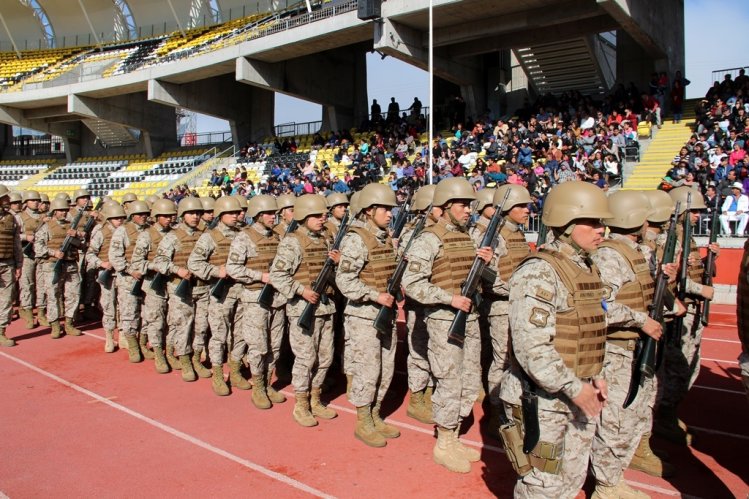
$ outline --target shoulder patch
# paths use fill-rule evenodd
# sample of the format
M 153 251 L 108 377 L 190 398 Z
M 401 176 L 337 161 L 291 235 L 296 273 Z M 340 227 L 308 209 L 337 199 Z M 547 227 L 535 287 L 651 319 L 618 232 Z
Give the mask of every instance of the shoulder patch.
M 529 320 L 530 323 L 538 327 L 546 327 L 550 313 L 542 308 L 535 307 L 532 308 Z
M 195 253 L 202 256 L 203 255 L 206 253 L 204 248 L 200 246 L 196 246 L 193 250 Z
M 535 296 L 542 300 L 547 302 L 551 302 L 553 298 L 553 294 L 549 291 L 540 287 L 536 287 L 535 292 Z
M 237 253 L 231 253 L 229 257 L 229 258 L 232 263 L 240 263 L 241 261 L 241 256 Z
M 340 269 L 345 272 L 349 272 L 351 269 L 352 262 L 351 261 L 347 259 L 343 259 L 340 264 Z
M 277 270 L 284 270 L 285 268 L 285 262 L 281 260 L 276 260 L 275 265 L 274 265 Z
M 409 262 L 409 268 L 408 266 L 409 271 L 414 272 L 419 272 L 421 268 L 421 263 L 413 261 L 415 262 Z

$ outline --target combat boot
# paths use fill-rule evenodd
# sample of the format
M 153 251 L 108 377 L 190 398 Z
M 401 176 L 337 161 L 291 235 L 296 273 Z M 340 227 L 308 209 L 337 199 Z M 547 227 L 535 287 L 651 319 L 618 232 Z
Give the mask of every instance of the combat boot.
M 273 388 L 272 383 L 272 371 L 267 374 L 266 392 L 269 399 L 273 404 L 277 404 L 282 403 L 286 401 L 286 397 L 284 395 Z
M 51 332 L 51 337 L 54 339 L 58 339 L 62 336 L 60 328 L 59 320 L 55 320 L 50 322 Z
M 313 388 L 311 392 L 311 411 L 314 416 L 319 417 L 325 419 L 333 419 L 337 417 L 337 413 L 333 409 L 329 408 L 323 404 L 320 398 L 321 394 L 321 388 Z
M 428 411 L 426 405 L 425 393 L 422 389 L 421 391 L 411 392 L 409 403 L 407 409 L 407 416 L 425 424 L 433 424 L 433 421 L 431 417 L 431 411 Z
M 148 335 L 142 332 L 139 335 L 139 345 L 144 359 L 154 359 L 154 354 L 148 347 Z
M 20 318 L 24 320 L 26 329 L 34 329 L 36 326 L 32 309 L 19 309 L 19 314 Z
M 163 349 L 159 346 L 155 346 L 153 350 L 154 354 L 154 366 L 157 373 L 164 374 L 169 373 L 171 370 L 167 362 L 165 354 Z
M 455 447 L 457 452 L 469 462 L 478 462 L 480 459 L 481 453 L 477 450 L 469 447 L 465 445 L 459 440 L 460 425 L 454 430 L 455 442 Z
M 448 470 L 459 473 L 469 473 L 471 470 L 471 464 L 456 448 L 456 440 L 454 431 L 437 425 L 437 442 L 433 450 L 433 458 L 434 462 L 447 468 Z
M 313 427 L 318 425 L 318 423 L 311 411 L 310 402 L 310 397 L 309 392 L 296 392 L 295 395 L 296 402 L 292 414 L 295 421 L 302 426 L 307 427 Z
M 192 382 L 197 380 L 197 375 L 193 369 L 191 359 L 189 355 L 180 355 L 179 359 L 181 366 L 181 373 L 183 381 Z
M 614 486 L 608 486 L 598 483 L 590 499 L 650 499 L 649 495 L 637 490 L 633 489 L 626 484 L 623 478 Z
M 357 407 L 357 418 L 354 435 L 358 439 L 367 445 L 373 447 L 384 447 L 387 443 L 385 437 L 375 429 L 371 408 L 368 404 L 367 406 Z
M 126 335 L 120 330 L 119 329 L 118 336 L 118 345 L 119 349 L 124 350 L 128 348 L 128 344 Z
M 641 471 L 655 477 L 663 477 L 667 478 L 673 476 L 675 469 L 670 463 L 664 461 L 657 455 L 652 450 L 649 443 L 650 433 L 647 433 L 642 436 L 634 455 L 628 467 L 635 470 Z
M 229 388 L 224 378 L 223 365 L 220 364 L 212 366 L 212 387 L 215 394 L 219 396 L 228 396 L 230 392 Z
M 676 408 L 664 405 L 662 405 L 658 410 L 653 427 L 653 430 L 656 435 L 668 441 L 678 445 L 687 446 L 691 445 L 692 440 L 692 436 L 688 431 L 686 424 L 678 418 Z
M 201 358 L 203 350 L 201 349 L 197 349 L 193 352 L 192 359 L 192 364 L 195 371 L 197 375 L 201 378 L 211 378 L 211 371 L 204 366 L 201 361 Z
M 167 344 L 166 349 L 166 358 L 168 363 L 172 370 L 181 370 L 181 365 L 178 359 L 174 355 L 174 344 Z
M 142 362 L 143 358 L 142 358 L 138 342 L 138 339 L 134 336 L 127 336 L 128 348 L 129 361 L 132 363 L 137 363 Z
M 82 332 L 78 329 L 74 327 L 72 318 L 67 318 L 66 316 L 64 327 L 66 335 L 73 336 L 81 336 Z
M 39 308 L 37 313 L 38 317 L 38 322 L 40 326 L 48 327 L 50 325 L 48 320 L 46 316 L 46 310 L 43 308 Z
M 266 391 L 265 380 L 264 376 L 253 376 L 252 381 L 252 394 L 251 399 L 253 404 L 259 409 L 269 409 L 273 406 Z
M 241 367 L 241 361 L 234 361 L 230 359 L 229 360 L 230 375 L 229 379 L 232 387 L 243 390 L 250 390 L 252 387 L 250 383 L 243 377 L 240 371 Z
M 105 353 L 111 353 L 115 351 L 114 332 L 109 330 L 105 331 L 106 336 L 104 349 Z
M 8 338 L 5 334 L 5 330 L 4 328 L 0 328 L 0 346 L 7 347 L 11 347 L 16 346 L 16 342 L 12 339 Z
M 384 437 L 388 439 L 394 438 L 398 438 L 400 435 L 400 431 L 394 426 L 386 423 L 381 417 L 380 413 L 381 407 L 381 403 L 376 403 L 373 407 L 371 412 L 374 425 L 376 431 L 380 433 Z

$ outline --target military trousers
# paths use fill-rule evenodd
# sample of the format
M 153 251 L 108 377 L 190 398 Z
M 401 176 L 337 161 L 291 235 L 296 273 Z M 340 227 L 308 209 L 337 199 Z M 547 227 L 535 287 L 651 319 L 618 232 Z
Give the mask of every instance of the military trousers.
M 194 351 L 205 350 L 208 340 L 210 330 L 208 310 L 210 304 L 208 287 L 193 288 L 192 296 L 194 307 L 194 317 L 192 341 L 192 347 Z
M 332 361 L 334 348 L 333 341 L 333 315 L 316 316 L 312 328 L 312 335 L 305 334 L 304 330 L 297 325 L 298 316 L 289 315 L 287 310 L 287 314 L 289 322 L 289 338 L 292 351 L 295 357 L 292 369 L 292 384 L 296 392 L 308 392 L 312 389 L 321 387 Z
M 25 309 L 31 309 L 40 302 L 37 291 L 44 286 L 37 286 L 37 261 L 33 258 L 24 257 L 22 271 L 19 283 L 19 300 L 20 308 Z
M 429 335 L 426 327 L 424 311 L 423 307 L 408 300 L 406 310 L 408 353 L 406 363 L 409 389 L 413 392 L 418 392 L 423 390 L 432 384 L 432 378 L 429 365 L 428 354 Z
M 480 351 L 480 335 L 478 321 L 475 319 L 466 321 L 465 338 L 463 348 L 448 343 L 448 331 L 452 321 L 437 319 L 427 316 L 426 325 L 429 335 L 428 355 L 429 363 L 435 382 L 432 398 L 434 421 L 440 426 L 450 429 L 456 429 L 462 420 L 470 415 L 480 390 L 481 380 Z
M 243 316 L 237 334 L 242 336 L 247 348 L 246 357 L 253 377 L 266 375 L 269 362 L 273 357 L 272 346 L 273 341 L 270 334 L 270 326 L 271 312 L 256 303 L 261 290 L 253 289 L 244 289 L 241 294 L 241 299 L 243 307 Z M 274 338 L 278 343 L 279 350 L 282 337 Z
M 665 406 L 676 407 L 684 399 L 698 376 L 700 368 L 700 353 L 702 333 L 704 328 L 700 321 L 699 308 L 694 303 L 687 305 L 687 312 L 683 320 L 683 325 L 679 338 L 678 345 L 669 338 L 665 339 L 664 366 L 659 372 L 661 376 L 658 385 L 661 392 L 660 403 Z
M 143 324 L 141 330 L 141 334 L 147 335 L 149 342 L 153 348 L 164 348 L 164 332 L 166 323 L 167 309 L 167 299 L 149 290 L 146 294 L 143 300 Z M 148 286 L 144 284 L 144 287 Z
M 12 315 L 13 295 L 13 287 L 15 280 L 15 270 L 14 263 L 12 259 L 0 260 L 0 329 L 5 330 L 10 324 Z
M 510 367 L 509 356 L 510 346 L 509 323 L 508 315 L 503 314 L 499 315 L 490 315 L 480 320 L 486 321 L 491 343 L 491 360 L 487 375 L 487 385 L 490 403 L 494 406 L 501 406 L 502 404 L 499 395 L 500 388 L 503 377 Z
M 389 341 L 383 343 L 378 336 L 378 332 L 373 326 L 373 320 L 344 314 L 344 328 L 350 333 L 351 359 L 350 369 L 352 377 L 351 387 L 348 396 L 350 402 L 356 407 L 360 407 L 382 402 L 392 381 L 394 371 L 396 344 L 393 331 L 391 331 Z
M 245 342 L 235 325 L 242 322 L 242 309 L 239 302 L 239 294 L 240 290 L 237 286 L 233 286 L 224 299 L 220 301 L 213 296 L 209 296 L 208 317 L 211 331 L 211 335 L 208 345 L 208 353 L 212 365 L 222 365 L 224 361 L 224 356 L 227 349 L 229 350 L 229 358 L 233 361 L 240 361 L 244 355 L 246 350 Z
M 135 336 L 140 329 L 141 309 L 141 298 L 132 294 L 131 291 L 136 282 L 132 276 L 122 273 L 118 273 L 115 278 L 115 287 L 117 307 L 119 318 L 118 328 L 120 333 L 126 336 Z
M 108 285 L 100 284 L 101 291 L 100 292 L 99 302 L 102 310 L 102 326 L 107 331 L 113 331 L 116 327 L 116 314 L 117 310 L 116 297 L 116 291 L 114 281 L 113 281 Z
M 76 261 L 67 261 L 66 259 L 63 263 L 58 282 L 54 285 L 52 282 L 54 274 L 53 269 L 55 263 L 45 263 L 45 280 L 44 284 L 47 297 L 47 319 L 51 322 L 59 320 L 64 318 L 73 319 L 77 311 L 80 297 L 80 278 Z
M 168 297 L 166 309 L 167 313 L 168 334 L 166 344 L 174 346 L 174 353 L 176 356 L 185 355 L 189 355 L 193 352 L 192 343 L 193 328 L 196 319 L 194 299 L 191 295 L 184 299 L 178 296 L 174 293 L 174 289 L 168 289 Z

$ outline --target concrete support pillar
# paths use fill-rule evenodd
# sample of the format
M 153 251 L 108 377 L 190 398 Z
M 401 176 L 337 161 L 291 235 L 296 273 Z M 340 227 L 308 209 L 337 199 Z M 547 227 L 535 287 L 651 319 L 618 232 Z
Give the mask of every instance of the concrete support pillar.
M 8 125 L 0 124 L 0 158 L 6 150 L 12 143 L 12 126 Z

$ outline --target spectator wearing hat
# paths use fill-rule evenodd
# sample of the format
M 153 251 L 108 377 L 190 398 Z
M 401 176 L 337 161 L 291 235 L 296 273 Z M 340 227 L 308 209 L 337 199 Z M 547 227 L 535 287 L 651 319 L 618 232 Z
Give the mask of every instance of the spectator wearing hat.
M 738 221 L 736 236 L 743 237 L 749 219 L 749 197 L 744 194 L 744 188 L 741 182 L 734 182 L 731 186 L 731 195 L 727 196 L 722 207 L 722 213 L 719 217 L 723 235 L 731 236 L 732 234 L 729 223 L 731 221 Z

